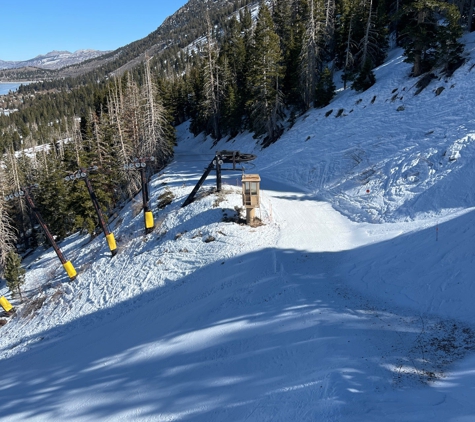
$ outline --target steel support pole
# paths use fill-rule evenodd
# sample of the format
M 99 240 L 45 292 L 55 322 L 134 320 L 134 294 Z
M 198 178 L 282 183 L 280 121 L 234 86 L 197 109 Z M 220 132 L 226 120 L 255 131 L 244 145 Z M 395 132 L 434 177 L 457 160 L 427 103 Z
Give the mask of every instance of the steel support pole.
M 43 220 L 32 199 L 27 189 L 24 189 L 25 199 L 27 204 L 30 208 L 33 214 L 37 220 L 45 235 L 52 246 L 57 255 L 71 280 L 75 279 L 77 274 L 75 270 L 70 261 L 67 261 L 62 252 L 55 241 L 46 224 Z
M 98 217 L 99 223 L 108 243 L 113 257 L 117 254 L 117 250 L 115 240 L 112 235 L 108 229 L 107 225 L 104 218 L 96 195 L 94 191 L 91 183 L 87 175 L 86 170 L 80 169 L 81 173 L 86 174 L 84 180 L 94 206 L 96 213 Z
M 144 209 L 148 210 L 149 204 L 148 206 L 149 199 L 148 184 L 146 179 L 145 168 L 141 167 L 140 170 L 141 177 L 142 191 L 143 205 Z
M 214 166 L 213 160 L 208 166 L 200 179 L 181 207 L 183 208 L 184 207 L 188 205 L 193 201 L 194 197 L 212 170 Z
M 215 161 L 216 159 L 216 176 L 217 192 L 221 192 L 222 188 L 222 177 L 221 166 L 220 161 L 221 163 L 221 157 L 218 152 L 216 155 Z
M 145 167 L 140 167 L 141 180 L 142 190 L 142 195 L 144 215 L 145 233 L 148 234 L 152 232 L 154 228 L 154 223 L 153 214 L 149 207 L 149 195 L 148 184 L 145 171 Z

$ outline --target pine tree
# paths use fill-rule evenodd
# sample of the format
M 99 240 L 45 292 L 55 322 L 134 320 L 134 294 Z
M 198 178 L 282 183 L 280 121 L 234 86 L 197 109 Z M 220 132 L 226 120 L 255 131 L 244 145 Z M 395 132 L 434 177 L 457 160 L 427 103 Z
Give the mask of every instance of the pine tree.
M 87 124 L 88 122 L 88 129 L 86 133 L 86 143 L 88 144 L 88 148 L 91 153 L 95 158 L 95 164 L 100 166 L 104 166 L 109 160 L 110 155 L 110 151 L 106 142 L 105 141 L 103 131 L 103 127 L 100 123 L 103 115 L 103 110 L 101 106 L 100 117 L 91 109 L 89 110 Z
M 245 51 L 244 62 L 242 65 L 242 79 L 243 86 L 239 88 L 239 96 L 242 100 L 239 105 L 245 110 L 244 117 L 244 126 L 247 128 L 251 128 L 251 120 L 247 106 L 248 102 L 251 97 L 251 92 L 249 82 L 250 73 L 253 66 L 253 61 L 256 59 L 254 55 L 254 34 L 255 28 L 250 10 L 246 7 L 240 15 L 241 31 Z
M 188 101 L 188 107 L 191 122 L 190 123 L 190 131 L 196 136 L 200 133 L 206 130 L 207 124 L 201 105 L 203 102 L 204 85 L 203 74 L 200 70 L 202 65 L 200 60 L 197 65 L 191 68 L 189 73 L 187 76 L 187 80 L 189 88 Z
M 21 300 L 23 301 L 22 295 L 21 288 L 25 281 L 25 269 L 21 267 L 21 258 L 14 250 L 10 250 L 7 255 L 5 265 L 4 275 L 6 280 L 7 286 L 12 294 L 14 296 L 19 295 Z
M 39 186 L 35 190 L 35 203 L 39 209 L 43 218 L 47 223 L 50 231 L 61 239 L 65 238 L 71 231 L 73 227 L 75 210 L 70 206 L 70 200 L 68 188 L 64 179 L 66 174 L 62 161 L 58 158 L 54 152 L 48 153 L 44 151 L 41 152 L 35 182 Z
M 272 143 L 280 136 L 282 129 L 280 123 L 283 113 L 283 98 L 281 90 L 281 85 L 285 70 L 282 65 L 282 57 L 279 36 L 275 33 L 270 11 L 263 1 L 259 11 L 258 19 L 254 33 L 253 44 L 249 73 L 247 79 L 250 98 L 247 103 L 252 128 L 257 136 L 266 134 L 265 145 Z
M 344 62 L 342 78 L 344 83 L 344 89 L 346 89 L 348 80 L 351 79 L 353 73 L 352 71 L 354 63 L 354 56 L 352 52 L 352 46 L 354 45 L 353 38 L 353 23 L 354 17 L 352 12 L 350 12 L 349 17 L 346 21 L 343 22 L 347 24 L 347 29 L 345 45 L 344 56 Z M 342 28 L 345 28 L 345 25 L 342 25 Z
M 368 0 L 360 11 L 364 17 L 364 28 L 363 35 L 359 44 L 359 51 L 354 55 L 357 62 L 355 83 L 352 84 L 352 88 L 358 90 L 365 90 L 375 83 L 375 76 L 371 69 L 382 63 L 385 57 L 387 46 L 386 27 L 379 15 L 379 11 L 376 0 Z
M 462 35 L 462 28 L 459 23 L 460 19 L 460 14 L 457 8 L 453 7 L 448 7 L 445 12 L 446 20 L 446 25 L 439 25 L 439 29 L 440 47 L 436 55 L 437 65 L 442 66 L 447 75 L 450 76 L 464 61 L 462 54 L 464 50 L 464 46 L 458 40 Z
M 338 67 L 343 69 L 342 80 L 343 78 L 345 88 L 348 81 L 354 80 L 365 67 L 365 73 L 368 59 L 371 67 L 371 69 L 383 63 L 388 45 L 387 34 L 387 28 L 388 24 L 384 7 L 385 3 L 379 0 L 372 0 L 359 2 L 354 0 L 343 0 L 336 5 L 338 6 L 339 24 L 335 31 L 336 43 L 336 62 Z
M 241 128 L 242 122 L 242 116 L 241 118 L 242 109 L 238 105 L 239 103 L 238 98 L 238 94 L 234 88 L 233 84 L 227 84 L 223 104 L 223 131 L 233 137 L 237 136 Z
M 375 75 L 372 70 L 372 63 L 368 58 L 363 67 L 357 76 L 352 84 L 351 88 L 357 91 L 364 91 L 371 87 L 376 81 Z
M 460 14 L 455 5 L 436 0 L 415 0 L 405 7 L 402 12 L 401 22 L 404 26 L 400 34 L 404 37 L 403 45 L 405 50 L 406 61 L 413 64 L 412 74 L 416 77 L 429 70 L 436 65 L 443 65 L 447 69 L 461 58 L 462 47 L 456 39 L 461 35 L 461 28 L 459 24 Z M 445 19 L 441 23 L 441 17 Z
M 13 249 L 15 240 L 15 232 L 12 220 L 8 213 L 6 197 L 11 194 L 10 187 L 7 183 L 4 167 L 0 165 L 0 267 L 4 266 L 9 251 Z
M 280 39 L 280 44 L 282 53 L 285 58 L 289 53 L 291 43 L 292 35 L 292 24 L 291 1 L 287 0 L 276 0 L 274 5 L 273 12 L 273 18 L 275 26 L 275 31 Z
M 208 54 L 205 52 L 203 57 L 199 64 L 197 71 L 192 73 L 194 80 L 192 99 L 191 103 L 192 115 L 190 130 L 196 135 L 203 132 L 207 135 L 211 135 L 215 139 L 221 138 L 221 116 L 222 112 L 221 107 L 220 100 L 222 96 L 220 86 L 219 91 L 216 84 L 220 79 L 220 75 L 218 72 L 217 61 L 217 57 L 213 55 L 211 66 L 210 64 Z
M 187 98 L 187 88 L 185 80 L 185 77 L 177 77 L 172 78 L 168 88 L 169 96 L 169 101 L 167 105 L 174 118 L 173 121 L 173 125 L 177 126 L 185 122 L 189 117 L 187 103 L 188 103 Z
M 324 17 L 324 4 L 322 0 L 309 0 L 309 11 L 302 47 L 300 58 L 300 69 L 301 91 L 306 110 L 314 104 L 315 100 L 316 88 L 321 66 L 322 59 L 321 54 L 321 45 L 323 41 L 325 28 Z
M 336 87 L 333 81 L 333 77 L 329 68 L 327 66 L 321 74 L 316 88 L 316 92 L 315 107 L 324 107 L 330 103 L 335 94 Z
M 218 65 L 219 49 L 217 45 L 217 41 L 213 35 L 209 17 L 207 14 L 207 32 L 206 43 L 204 49 L 204 57 L 201 68 L 203 84 L 202 100 L 200 104 L 200 110 L 203 118 L 206 122 L 206 132 L 210 134 L 217 141 L 221 139 L 221 130 L 220 126 L 221 110 L 221 102 L 223 94 L 220 78 L 220 70 Z
M 74 220 L 72 230 L 78 230 L 85 233 L 93 234 L 97 225 L 97 219 L 95 210 L 86 187 L 82 179 L 75 179 L 66 185 L 68 192 L 66 196 L 68 211 L 72 214 L 70 218 Z M 74 142 L 65 146 L 63 162 L 64 173 L 77 173 L 80 168 L 86 168 L 91 166 L 90 158 L 80 134 Z M 52 224 L 48 219 L 44 218 L 48 225 Z M 35 201 L 40 203 L 40 200 Z
M 247 55 L 244 37 L 241 31 L 242 25 L 234 16 L 230 21 L 223 43 L 219 60 L 219 65 L 222 69 L 221 73 L 223 97 L 222 104 L 223 109 L 222 114 L 223 132 L 234 137 L 242 129 L 243 121 L 243 111 L 245 107 L 246 77 L 246 71 L 247 65 L 246 61 Z
M 302 44 L 305 31 L 305 24 L 302 0 L 295 0 L 291 1 L 285 0 L 277 0 L 274 9 L 273 18 L 275 22 L 276 32 L 279 36 L 281 41 L 281 49 L 284 61 L 285 73 L 282 83 L 282 91 L 288 105 L 294 106 L 298 109 L 306 108 L 302 104 L 302 97 L 300 94 L 300 62 L 299 58 L 302 50 Z M 305 11 L 307 5 L 305 2 Z

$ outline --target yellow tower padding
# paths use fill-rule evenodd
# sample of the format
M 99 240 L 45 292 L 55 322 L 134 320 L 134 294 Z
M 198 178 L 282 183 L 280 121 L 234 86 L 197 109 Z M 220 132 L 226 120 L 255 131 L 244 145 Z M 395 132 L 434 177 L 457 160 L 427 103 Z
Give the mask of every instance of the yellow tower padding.
M 113 233 L 111 233 L 107 235 L 106 238 L 109 248 L 112 253 L 114 253 L 114 250 L 115 252 L 117 248 L 115 239 Z
M 7 299 L 3 296 L 1 296 L 0 299 L 0 306 L 7 312 L 8 312 L 13 309 L 13 307 Z
M 154 226 L 154 219 L 153 214 L 151 211 L 147 211 L 146 213 L 145 211 L 145 225 L 146 229 L 152 229 Z
M 67 262 L 63 264 L 63 266 L 67 273 L 70 278 L 73 279 L 76 277 L 77 273 L 73 265 L 70 261 L 67 261 Z

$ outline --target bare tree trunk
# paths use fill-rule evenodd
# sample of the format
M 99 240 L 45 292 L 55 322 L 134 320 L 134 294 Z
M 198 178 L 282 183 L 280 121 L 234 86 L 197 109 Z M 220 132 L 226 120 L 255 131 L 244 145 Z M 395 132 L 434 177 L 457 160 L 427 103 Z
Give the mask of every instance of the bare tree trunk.
M 308 21 L 300 58 L 300 66 L 301 64 L 300 75 L 303 99 L 307 109 L 311 107 L 315 100 L 315 94 L 317 82 L 317 70 L 320 52 L 319 45 L 322 29 L 321 22 L 315 18 L 316 11 L 318 15 L 320 15 L 318 5 L 315 9 L 315 0 L 309 0 L 309 19 Z
M 204 89 L 207 103 L 206 106 L 208 112 L 212 123 L 212 134 L 214 139 L 219 140 L 221 136 L 219 124 L 220 116 L 219 118 L 220 110 L 220 92 L 218 67 L 216 61 L 218 54 L 216 42 L 213 43 L 212 27 L 210 21 L 208 13 L 206 16 L 208 33 L 207 36 L 207 60 L 205 72 L 205 84 Z
M 361 62 L 361 66 L 364 66 L 366 62 L 368 50 L 369 38 L 370 31 L 372 20 L 371 21 L 372 15 L 372 5 L 373 1 L 371 0 L 370 1 L 368 15 L 367 23 L 366 27 L 364 40 L 363 45 L 363 53 Z
M 12 192 L 16 191 L 20 191 L 22 186 L 22 181 L 20 177 L 20 172 L 15 152 L 12 150 L 7 153 L 6 157 L 7 159 L 8 175 L 5 176 L 5 180 L 7 180 L 7 186 Z M 19 201 L 20 212 L 20 216 L 22 223 L 22 230 L 23 228 L 24 215 L 26 214 L 26 209 L 23 201 Z
M 350 52 L 351 42 L 352 29 L 353 21 L 353 15 L 352 13 L 350 20 L 347 41 L 347 48 L 345 60 L 345 72 L 347 71 L 350 63 L 350 57 L 352 60 L 351 50 Z M 344 81 L 344 89 L 346 89 L 347 83 L 347 78 L 345 74 Z
M 23 298 L 21 288 L 22 287 L 18 286 L 18 291 L 20 298 L 21 303 L 23 303 Z
M 129 160 L 129 155 L 125 143 L 123 131 L 122 126 L 122 119 L 121 114 L 122 104 L 119 100 L 118 85 L 120 85 L 120 82 L 118 83 L 116 78 L 115 83 L 115 90 L 111 93 L 109 101 L 109 107 L 111 119 L 111 123 L 115 125 L 116 133 L 116 140 L 118 147 L 119 156 L 123 165 L 128 164 Z M 122 97 L 121 92 L 119 97 Z
M 126 182 L 126 196 L 131 197 L 139 190 L 140 182 L 135 172 L 125 170 L 132 161 L 133 149 L 131 143 L 127 142 L 124 118 L 127 109 L 122 92 L 120 81 L 116 77 L 114 87 L 109 94 L 108 104 L 110 124 L 114 129 L 114 148 L 117 152 L 117 155 L 119 159 L 119 168 L 122 169 L 122 176 Z
M 145 156 L 153 156 L 157 158 L 157 164 L 166 161 L 172 152 L 172 148 L 168 141 L 165 129 L 167 122 L 166 123 L 165 111 L 159 95 L 157 87 L 152 80 L 149 61 L 145 62 L 145 84 L 143 88 L 143 108 L 144 112 L 143 116 L 144 136 L 145 138 L 142 147 L 142 154 Z
M 127 88 L 124 100 L 123 110 L 124 124 L 124 129 L 127 134 L 127 139 L 131 142 L 133 154 L 140 155 L 140 145 L 144 136 L 140 123 L 141 117 L 140 97 L 139 88 L 129 72 L 128 77 Z
M 332 58 L 334 54 L 335 44 L 335 38 L 334 34 L 335 30 L 335 0 L 327 0 L 326 6 L 325 29 L 325 35 L 327 42 L 327 48 L 329 53 Z M 333 73 L 333 65 L 332 67 L 332 75 Z
M 80 124 L 75 119 L 74 121 L 74 126 L 73 128 L 72 139 L 76 156 L 76 162 L 78 167 L 81 167 L 81 152 L 83 149 L 81 132 L 80 131 Z
M 99 120 L 97 115 L 91 110 L 90 114 L 90 118 L 92 126 L 93 146 L 96 152 L 96 157 L 97 155 L 99 163 L 101 166 L 103 165 L 106 153 L 106 148 L 103 142 L 103 137 L 101 128 Z M 102 116 L 102 109 L 101 111 L 101 118 Z

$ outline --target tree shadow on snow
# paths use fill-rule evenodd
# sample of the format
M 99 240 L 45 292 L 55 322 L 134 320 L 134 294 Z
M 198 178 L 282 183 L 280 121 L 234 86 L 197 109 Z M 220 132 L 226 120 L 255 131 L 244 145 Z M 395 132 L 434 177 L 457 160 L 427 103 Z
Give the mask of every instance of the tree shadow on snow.
M 191 421 L 338 420 L 342 421 L 425 420 L 436 404 L 441 420 L 447 420 L 454 408 L 447 396 L 454 395 L 474 384 L 474 372 L 459 373 L 452 383 L 444 382 L 447 369 L 455 362 L 474 350 L 474 330 L 469 324 L 435 316 L 429 303 L 404 304 L 395 295 L 411 295 L 411 291 L 403 292 L 397 277 L 391 278 L 392 285 L 384 282 L 384 272 L 401 268 L 401 263 L 420 266 L 421 274 L 431 271 L 432 260 L 423 259 L 430 252 L 439 263 L 461 252 L 474 233 L 472 213 L 441 225 L 438 244 L 433 241 L 433 228 L 410 234 L 385 242 L 339 253 L 308 253 L 299 251 L 271 249 L 248 254 L 210 265 L 178 281 L 142 294 L 129 300 L 11 345 L 20 352 L 0 362 L 0 416 L 6 420 L 184 420 Z M 458 408 L 458 417 L 474 415 L 475 405 L 468 402 Z M 375 292 L 372 278 L 377 278 L 382 291 Z M 417 280 L 407 280 L 407 284 L 417 286 Z

